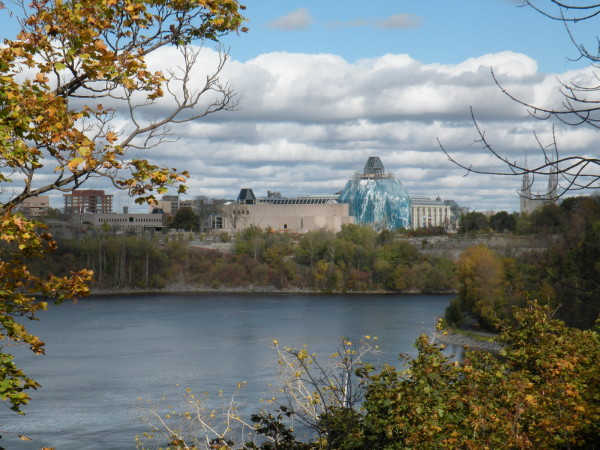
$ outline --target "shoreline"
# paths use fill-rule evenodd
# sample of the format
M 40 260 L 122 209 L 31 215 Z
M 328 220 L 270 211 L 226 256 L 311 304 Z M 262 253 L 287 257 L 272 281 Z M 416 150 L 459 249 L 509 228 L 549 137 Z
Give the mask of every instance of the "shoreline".
M 469 350 L 482 350 L 494 353 L 499 353 L 503 346 L 497 342 L 488 340 L 486 339 L 493 339 L 498 336 L 498 334 L 468 331 L 480 336 L 485 339 L 478 339 L 474 337 L 448 330 L 434 333 L 434 339 L 441 344 L 450 344 L 469 348 Z M 448 334 L 444 334 L 445 331 Z
M 153 295 L 164 294 L 247 294 L 251 295 L 258 294 L 279 294 L 283 295 L 287 294 L 292 295 L 296 294 L 311 295 L 418 295 L 453 295 L 457 292 L 435 292 L 405 291 L 405 292 L 381 290 L 373 291 L 329 291 L 297 288 L 287 289 L 278 289 L 270 287 L 227 287 L 215 288 L 184 286 L 173 286 L 162 289 L 91 289 L 87 297 L 102 296 L 129 295 L 140 295 L 149 294 Z

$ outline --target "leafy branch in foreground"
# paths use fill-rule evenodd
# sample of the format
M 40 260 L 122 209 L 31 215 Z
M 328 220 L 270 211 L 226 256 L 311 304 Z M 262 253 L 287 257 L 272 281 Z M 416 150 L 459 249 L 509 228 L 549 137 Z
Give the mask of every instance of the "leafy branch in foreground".
M 245 442 L 248 436 L 253 439 L 255 434 L 253 425 L 245 421 L 238 411 L 240 404 L 237 400 L 240 390 L 245 387 L 245 383 L 239 383 L 233 395 L 226 399 L 223 392 L 219 392 L 216 401 L 212 401 L 207 394 L 198 397 L 188 388 L 184 393 L 183 400 L 185 407 L 185 412 L 177 412 L 172 405 L 158 405 L 148 402 L 148 406 L 139 409 L 144 413 L 141 420 L 149 426 L 151 431 L 136 437 L 137 448 L 144 449 L 151 443 L 154 448 L 158 448 L 166 442 L 168 448 L 202 448 L 209 449 L 232 448 L 234 438 Z
M 41 276 L 29 267 L 33 259 L 42 258 L 57 246 L 41 225 L 14 212 L 25 199 L 51 192 L 70 192 L 94 178 L 102 178 L 135 197 L 138 203 L 153 202 L 155 193 L 163 193 L 171 186 L 184 193 L 187 174 L 140 157 L 140 150 L 150 150 L 171 138 L 171 125 L 198 119 L 219 111 L 236 110 L 235 92 L 218 78 L 229 56 L 222 49 L 218 53 L 216 65 L 198 86 L 193 70 L 201 65 L 199 50 L 206 41 L 215 41 L 229 33 L 243 31 L 242 5 L 234 0 L 36 0 L 29 4 L 18 0 L 9 12 L 0 2 L 0 14 L 7 14 L 21 26 L 15 39 L 5 38 L 0 50 L 0 226 L 0 399 L 17 412 L 30 400 L 24 391 L 40 386 L 15 366 L 11 355 L 3 352 L 5 346 L 24 343 L 35 353 L 43 353 L 43 342 L 16 320 L 20 318 L 35 320 L 37 312 L 46 309 L 48 300 L 75 299 L 88 293 L 87 283 L 93 275 L 89 270 L 82 270 L 63 277 L 53 275 Z M 150 69 L 150 58 L 172 48 L 179 54 L 180 66 L 166 73 Z

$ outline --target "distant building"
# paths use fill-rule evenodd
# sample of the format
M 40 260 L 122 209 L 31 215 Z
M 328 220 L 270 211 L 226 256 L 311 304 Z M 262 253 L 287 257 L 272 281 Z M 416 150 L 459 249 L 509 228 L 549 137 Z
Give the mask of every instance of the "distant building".
M 182 200 L 176 195 L 165 195 L 158 201 L 156 205 L 152 207 L 152 209 L 161 210 L 165 214 L 171 215 L 175 215 L 180 209 L 185 207 L 194 208 L 194 200 Z
M 533 177 L 527 172 L 523 174 L 521 189 L 519 192 L 520 198 L 520 210 L 521 214 L 530 214 L 537 209 L 549 203 L 556 203 L 556 198 L 558 191 L 558 172 L 549 173 L 548 179 L 547 192 L 544 194 L 532 194 Z
M 408 229 L 411 225 L 411 199 L 399 180 L 387 173 L 379 157 L 372 156 L 367 159 L 362 174 L 358 174 L 352 179 L 348 181 L 339 198 L 339 203 L 348 204 L 350 213 L 358 224 L 367 224 L 378 230 L 404 228 Z
M 450 208 L 451 214 L 451 224 L 449 228 L 452 230 L 458 230 L 460 223 L 460 218 L 469 212 L 469 208 L 458 205 L 454 200 L 444 200 L 444 203 Z
M 142 213 L 127 213 L 123 214 L 113 213 L 98 213 L 96 214 L 83 214 L 77 217 L 80 223 L 87 223 L 99 228 L 105 225 L 109 226 L 111 230 L 117 230 L 156 231 L 160 231 L 165 228 L 163 221 L 163 214 L 157 213 L 144 214 Z
M 443 227 L 447 229 L 450 228 L 453 221 L 453 215 L 449 205 L 438 197 L 434 200 L 426 197 L 411 197 L 411 219 L 411 229 L 434 227 Z
M 336 232 L 341 230 L 342 225 L 354 222 L 352 217 L 350 217 L 348 204 L 338 204 L 335 196 L 311 196 L 295 198 L 284 198 L 279 195 L 257 199 L 251 188 L 242 188 L 235 202 L 227 203 L 218 207 L 219 212 L 211 216 L 211 229 L 232 232 L 242 231 L 247 228 L 254 226 L 279 232 L 303 233 L 320 228 L 324 228 Z
M 105 190 L 75 190 L 70 193 L 63 195 L 64 199 L 64 212 L 69 215 L 76 214 L 82 214 L 89 213 L 93 214 L 98 213 L 112 213 L 112 208 L 113 194 L 105 194 Z
M 49 195 L 39 195 L 41 196 L 32 197 L 25 199 L 18 207 L 18 211 L 22 213 L 28 217 L 36 217 L 46 215 L 50 206 L 49 199 Z

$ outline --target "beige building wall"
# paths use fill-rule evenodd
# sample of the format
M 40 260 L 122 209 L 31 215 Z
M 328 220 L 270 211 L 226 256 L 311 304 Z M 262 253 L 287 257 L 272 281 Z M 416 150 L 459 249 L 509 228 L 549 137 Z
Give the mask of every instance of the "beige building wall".
M 128 214 L 106 213 L 100 213 L 96 214 L 84 214 L 80 215 L 80 223 L 88 223 L 99 227 L 106 223 L 108 225 L 115 229 L 121 229 L 125 230 L 130 229 L 142 230 L 147 229 L 159 229 L 164 227 L 163 220 L 163 214 L 144 214 L 136 213 Z
M 251 226 L 255 226 L 265 229 L 269 228 L 275 231 L 301 233 L 317 229 L 324 228 L 336 232 L 340 231 L 343 224 L 354 223 L 354 218 L 349 215 L 349 205 L 336 203 L 316 204 L 277 204 L 263 203 L 248 205 L 234 203 L 220 206 L 220 210 L 223 217 L 223 231 L 232 232 L 242 231 Z
M 45 215 L 50 205 L 49 200 L 49 195 L 39 195 L 41 196 L 31 197 L 26 199 L 19 205 L 18 210 L 28 217 L 33 217 Z
M 194 209 L 194 200 L 181 200 L 176 196 L 163 196 L 163 198 L 157 201 L 156 205 L 151 207 L 150 210 L 151 211 L 155 209 L 162 209 L 164 214 L 170 214 L 175 215 L 181 208 L 188 207 Z
M 172 207 L 171 209 L 172 202 L 170 201 L 159 200 L 157 203 L 150 208 L 151 211 L 155 209 L 160 209 L 162 210 L 164 214 L 171 214 L 172 212 Z

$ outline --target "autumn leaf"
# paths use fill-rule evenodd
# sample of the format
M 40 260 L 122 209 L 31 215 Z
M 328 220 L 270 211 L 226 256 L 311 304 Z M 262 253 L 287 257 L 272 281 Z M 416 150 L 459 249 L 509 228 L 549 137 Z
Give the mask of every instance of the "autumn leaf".
M 106 51 L 107 49 L 107 48 L 106 44 L 101 40 L 99 39 L 94 42 L 94 46 L 99 50 L 102 51 Z
M 114 143 L 117 139 L 118 138 L 115 132 L 109 131 L 106 135 L 106 139 L 110 144 Z
M 78 157 L 72 159 L 68 162 L 67 167 L 70 169 L 68 170 L 74 171 L 77 166 L 83 163 L 83 158 Z
M 37 74 L 36 75 L 36 81 L 40 83 L 44 83 L 45 84 L 49 82 L 49 81 L 48 77 L 44 74 L 43 73 L 39 73 Z

